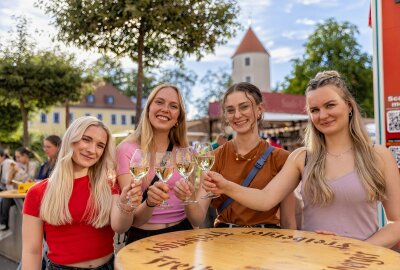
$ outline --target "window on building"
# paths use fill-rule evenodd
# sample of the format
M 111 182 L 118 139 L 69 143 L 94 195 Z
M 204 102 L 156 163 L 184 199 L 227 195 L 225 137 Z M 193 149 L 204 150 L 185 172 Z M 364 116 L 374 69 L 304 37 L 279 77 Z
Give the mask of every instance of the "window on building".
M 41 113 L 40 116 L 40 122 L 43 123 L 47 123 L 47 114 L 43 113 Z
M 97 113 L 97 119 L 100 119 L 98 120 L 103 121 L 103 116 L 100 112 L 98 115 Z
M 246 57 L 245 60 L 245 66 L 250 66 L 250 57 Z
M 113 104 L 114 104 L 114 97 L 112 96 L 105 96 L 105 103 L 110 105 Z
M 92 95 L 87 95 L 86 98 L 87 103 L 90 104 L 94 104 L 95 102 L 95 96 L 91 94 Z
M 133 115 L 131 115 L 131 125 L 134 125 L 135 123 L 135 116 Z
M 127 124 L 126 121 L 126 115 L 121 115 L 121 123 L 122 125 L 126 125 Z
M 247 76 L 246 75 L 245 80 L 247 83 L 251 83 L 251 76 Z
M 58 112 L 54 112 L 53 115 L 53 123 L 58 124 L 60 123 L 60 113 Z
M 111 117 L 111 123 L 112 125 L 116 125 L 117 123 L 116 119 L 117 119 L 116 115 L 114 114 L 112 114 Z

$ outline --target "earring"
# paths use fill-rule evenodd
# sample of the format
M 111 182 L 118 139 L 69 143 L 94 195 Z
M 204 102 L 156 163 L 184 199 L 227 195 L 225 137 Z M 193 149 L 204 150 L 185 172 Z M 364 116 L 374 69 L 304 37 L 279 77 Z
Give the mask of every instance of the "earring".
M 259 114 L 257 118 L 257 120 L 260 120 L 261 118 L 261 114 Z
M 350 111 L 349 116 L 350 117 L 354 116 L 353 115 L 353 111 Z
M 174 126 L 177 128 L 179 124 L 177 121 L 176 124 Z

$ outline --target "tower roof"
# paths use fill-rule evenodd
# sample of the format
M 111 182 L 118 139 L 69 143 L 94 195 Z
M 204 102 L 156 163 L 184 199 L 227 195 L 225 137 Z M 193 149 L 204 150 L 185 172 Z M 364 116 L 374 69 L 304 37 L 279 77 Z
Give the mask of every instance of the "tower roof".
M 242 53 L 254 52 L 258 52 L 265 53 L 269 55 L 269 53 L 264 47 L 250 26 L 245 35 L 236 51 L 232 57 Z

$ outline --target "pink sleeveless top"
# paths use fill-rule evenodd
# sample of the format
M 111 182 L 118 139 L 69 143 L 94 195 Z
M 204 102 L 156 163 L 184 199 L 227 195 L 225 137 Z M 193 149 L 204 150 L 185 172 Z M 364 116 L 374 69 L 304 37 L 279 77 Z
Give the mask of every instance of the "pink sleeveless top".
M 301 185 L 301 194 L 304 202 L 303 215 L 303 223 L 302 230 L 311 231 L 321 230 L 333 232 L 341 236 L 364 240 L 368 238 L 376 232 L 379 228 L 378 221 L 377 202 L 369 202 L 366 192 L 362 184 L 356 171 L 353 171 L 345 175 L 335 179 L 329 180 L 328 183 L 334 193 L 334 197 L 331 203 L 325 207 L 314 206 L 309 203 L 310 199 L 305 196 L 304 189 L 304 184 L 302 180 Z

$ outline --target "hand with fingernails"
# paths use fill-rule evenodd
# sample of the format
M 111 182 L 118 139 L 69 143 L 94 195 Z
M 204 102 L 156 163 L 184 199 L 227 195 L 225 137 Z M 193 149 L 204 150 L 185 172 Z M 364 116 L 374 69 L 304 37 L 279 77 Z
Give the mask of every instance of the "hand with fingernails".
M 132 208 L 136 208 L 137 207 L 141 204 L 142 198 L 142 193 L 141 184 L 142 184 L 141 180 L 137 181 L 132 181 L 130 185 L 125 186 L 121 191 L 120 199 L 121 203 L 128 206 Z
M 218 173 L 213 171 L 208 171 L 210 172 L 202 172 L 203 177 L 203 181 L 202 185 L 204 189 L 208 192 L 211 192 L 215 194 L 221 194 L 226 193 L 227 190 L 232 182 L 225 179 L 222 175 Z
M 180 180 L 175 183 L 174 190 L 175 196 L 179 199 L 183 201 L 187 199 L 189 197 L 191 197 L 194 191 L 194 187 L 192 183 L 189 182 L 182 178 Z
M 147 205 L 151 207 L 157 206 L 161 204 L 163 201 L 167 201 L 170 197 L 169 194 L 170 189 L 169 186 L 161 181 L 157 181 L 152 185 L 148 188 L 147 199 Z

